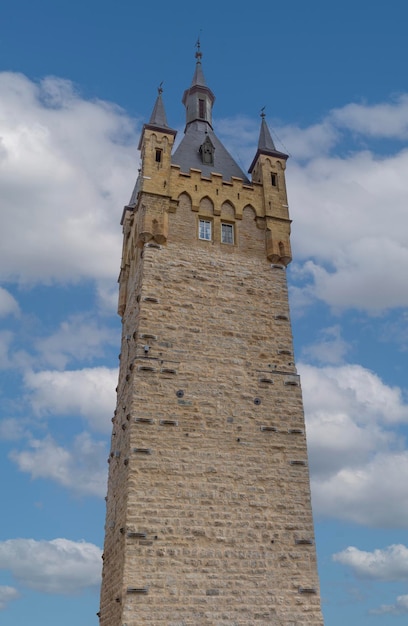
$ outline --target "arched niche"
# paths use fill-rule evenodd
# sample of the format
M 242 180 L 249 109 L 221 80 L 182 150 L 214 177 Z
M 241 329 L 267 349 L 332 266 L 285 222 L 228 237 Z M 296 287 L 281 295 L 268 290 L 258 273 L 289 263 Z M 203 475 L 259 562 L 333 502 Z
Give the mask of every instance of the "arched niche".
M 168 227 L 169 229 L 168 242 L 173 243 L 177 242 L 182 243 L 191 243 L 191 241 L 195 239 L 198 227 L 197 222 L 197 214 L 192 209 L 192 197 L 186 192 L 179 194 L 177 208 L 175 212 L 169 212 L 168 217 Z
M 205 215 L 213 215 L 214 213 L 214 204 L 210 197 L 208 196 L 204 196 L 200 201 L 199 206 L 199 210 L 200 214 Z
M 179 195 L 178 200 L 178 207 L 185 210 L 190 209 L 191 211 L 192 205 L 192 199 L 190 195 L 186 192 L 184 192 Z
M 234 220 L 235 218 L 235 208 L 233 204 L 229 201 L 226 201 L 222 204 L 221 209 L 221 218 L 223 219 L 230 220 Z

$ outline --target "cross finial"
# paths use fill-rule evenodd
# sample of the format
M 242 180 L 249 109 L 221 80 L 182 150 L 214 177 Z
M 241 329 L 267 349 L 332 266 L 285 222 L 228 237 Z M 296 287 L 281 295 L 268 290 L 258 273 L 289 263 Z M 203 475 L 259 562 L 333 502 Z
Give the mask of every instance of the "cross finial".
M 260 115 L 263 120 L 265 117 L 265 106 L 261 108 L 261 112 Z
M 162 84 L 163 86 L 163 82 L 162 80 L 158 88 L 158 94 L 161 95 L 163 93 L 163 89 Z

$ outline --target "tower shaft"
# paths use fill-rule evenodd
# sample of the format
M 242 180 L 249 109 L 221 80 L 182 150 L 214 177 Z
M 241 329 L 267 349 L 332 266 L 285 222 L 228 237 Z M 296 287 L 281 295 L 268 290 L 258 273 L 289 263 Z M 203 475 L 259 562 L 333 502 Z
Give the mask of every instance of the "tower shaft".
M 294 361 L 285 267 L 290 260 L 290 231 L 284 175 L 286 156 L 273 150 L 259 150 L 252 167 L 252 182 L 217 171 L 217 142 L 210 177 L 195 168 L 185 171 L 171 158 L 174 130 L 147 124 L 141 138 L 143 166 L 132 206 L 125 207 L 123 221 L 124 241 L 120 281 L 119 311 L 123 320 L 118 399 L 114 418 L 110 464 L 100 622 L 102 626 L 176 625 L 225 626 L 242 625 L 323 626 L 320 606 L 301 388 Z

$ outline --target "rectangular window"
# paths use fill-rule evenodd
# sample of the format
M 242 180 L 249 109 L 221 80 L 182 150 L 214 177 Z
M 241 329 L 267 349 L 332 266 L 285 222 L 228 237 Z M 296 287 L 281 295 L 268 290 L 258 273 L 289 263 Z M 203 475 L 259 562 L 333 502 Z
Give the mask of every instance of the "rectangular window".
M 222 223 L 221 226 L 221 242 L 227 244 L 233 244 L 234 242 L 234 228 L 232 224 L 228 224 Z
M 205 119 L 205 100 L 203 99 L 199 99 L 199 118 L 204 119 Z
M 272 186 L 277 187 L 277 174 L 275 173 L 271 173 L 271 180 Z
M 199 239 L 210 241 L 211 241 L 211 221 L 202 219 L 200 219 L 199 222 Z
M 162 159 L 162 150 L 158 149 L 156 149 L 155 154 L 155 161 L 158 163 L 160 163 Z

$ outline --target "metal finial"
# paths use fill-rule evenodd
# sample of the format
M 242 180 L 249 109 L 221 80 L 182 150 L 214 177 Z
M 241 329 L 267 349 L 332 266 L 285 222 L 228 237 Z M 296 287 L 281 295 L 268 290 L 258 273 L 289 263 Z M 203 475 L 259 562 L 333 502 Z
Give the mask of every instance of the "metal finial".
M 260 115 L 263 120 L 265 117 L 265 106 L 261 108 L 261 112 Z
M 162 80 L 158 88 L 158 93 L 160 96 L 163 92 L 163 87 L 162 89 L 163 82 Z
M 200 35 L 199 35 L 196 42 L 195 46 L 197 50 L 195 54 L 195 56 L 198 61 L 201 60 L 202 57 L 200 39 Z M 200 28 L 200 32 L 201 34 L 201 30 Z

